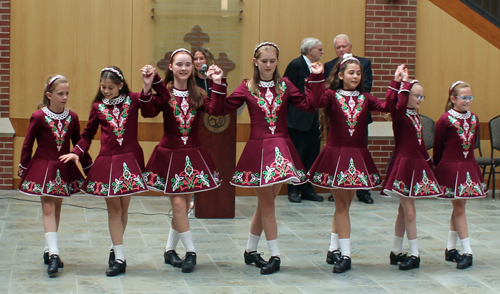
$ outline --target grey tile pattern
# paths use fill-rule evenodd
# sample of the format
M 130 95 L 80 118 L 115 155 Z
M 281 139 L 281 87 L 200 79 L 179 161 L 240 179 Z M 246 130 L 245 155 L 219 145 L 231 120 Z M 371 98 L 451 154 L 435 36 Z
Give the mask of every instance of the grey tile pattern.
M 397 266 L 390 266 L 388 257 L 392 244 L 394 222 L 397 212 L 398 200 L 394 198 L 383 198 L 374 193 L 375 204 L 367 205 L 355 200 L 351 207 L 353 269 L 343 274 L 333 274 L 331 265 L 326 264 L 325 257 L 329 244 L 334 203 L 305 201 L 297 204 L 289 203 L 286 196 L 279 196 L 276 201 L 276 208 L 282 264 L 280 272 L 265 276 L 260 275 L 258 267 L 244 265 L 243 258 L 251 219 L 256 203 L 256 197 L 236 197 L 236 209 L 241 217 L 233 219 L 189 219 L 198 256 L 198 264 L 193 273 L 188 274 L 163 263 L 163 253 L 168 235 L 170 202 L 166 197 L 150 196 L 134 196 L 131 201 L 128 227 L 124 239 L 128 266 L 126 274 L 115 277 L 105 277 L 110 241 L 104 200 L 95 197 L 76 195 L 64 201 L 58 238 L 61 257 L 65 264 L 56 278 L 48 278 L 42 259 L 44 236 L 39 199 L 21 194 L 16 191 L 0 191 L 0 293 L 239 293 L 331 293 L 335 291 L 356 293 L 500 293 L 500 256 L 497 252 L 500 241 L 500 203 L 489 198 L 467 202 L 467 215 L 472 248 L 474 252 L 474 266 L 465 270 L 457 270 L 454 263 L 443 261 L 449 227 L 451 204 L 447 201 L 432 199 L 416 200 L 419 243 L 422 262 L 420 268 L 408 271 L 399 271 Z M 264 258 L 270 258 L 264 235 L 258 249 L 265 253 Z M 177 252 L 183 256 L 183 248 L 180 242 Z M 407 239 L 403 247 L 408 250 Z

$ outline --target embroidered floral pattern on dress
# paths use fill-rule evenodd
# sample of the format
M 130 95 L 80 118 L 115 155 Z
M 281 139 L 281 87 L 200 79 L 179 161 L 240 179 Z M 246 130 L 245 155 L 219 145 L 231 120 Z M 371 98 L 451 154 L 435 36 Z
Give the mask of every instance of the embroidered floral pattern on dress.
M 408 187 L 403 181 L 395 180 L 394 179 L 393 185 L 393 189 L 398 192 L 404 195 L 408 196 L 410 192 L 409 188 Z
M 272 180 L 274 181 L 285 178 L 290 175 L 293 176 L 294 174 L 295 168 L 291 162 L 287 159 L 283 157 L 281 152 L 278 147 L 275 147 L 275 160 L 270 166 L 266 166 L 266 170 L 262 172 L 264 177 L 265 182 L 267 183 Z
M 477 116 L 473 115 L 468 111 L 465 115 L 457 112 L 451 109 L 447 112 L 451 115 L 448 115 L 449 122 L 457 129 L 458 136 L 462 139 L 463 143 L 462 143 L 464 158 L 467 158 L 476 129 L 477 123 Z M 471 118 L 471 124 L 470 126 L 467 120 L 469 118 Z M 464 120 L 462 124 L 460 120 Z
M 142 175 L 135 175 L 131 173 L 126 163 L 124 161 L 123 166 L 123 174 L 120 178 L 116 178 L 112 184 L 114 194 L 124 193 L 132 191 L 137 191 L 145 188 L 144 181 Z
M 130 107 L 131 101 L 129 96 L 122 95 L 114 99 L 109 100 L 107 99 L 103 99 L 103 103 L 100 103 L 98 106 L 99 111 L 105 116 L 106 120 L 113 128 L 113 133 L 117 136 L 117 140 L 120 146 L 122 145 L 123 141 L 123 136 L 125 132 L 125 126 L 128 115 L 128 111 Z M 113 105 L 113 109 L 111 115 L 107 105 Z M 122 111 L 116 106 L 123 101 Z
M 186 99 L 187 97 L 188 91 L 181 91 L 174 89 L 174 96 L 173 94 L 168 104 L 173 108 L 173 113 L 176 119 L 180 124 L 179 129 L 181 134 L 181 139 L 186 146 L 188 138 L 189 139 L 188 135 L 192 127 L 191 124 L 195 117 L 197 112 L 194 108 L 190 106 Z M 180 108 L 178 105 L 175 97 L 179 97 L 182 98 Z
M 427 195 L 435 193 L 439 193 L 439 189 L 437 183 L 429 179 L 425 171 L 426 170 L 423 170 L 422 179 L 422 181 L 413 186 L 415 196 L 416 195 Z
M 179 189 L 182 191 L 190 189 L 206 187 L 211 187 L 208 178 L 209 176 L 202 171 L 201 172 L 197 170 L 193 169 L 189 156 L 186 156 L 185 163 L 185 169 L 179 174 L 175 174 L 174 178 L 171 179 L 173 191 Z
M 68 187 L 66 182 L 65 182 L 61 179 L 60 170 L 58 169 L 56 173 L 56 177 L 53 181 L 49 181 L 46 185 L 46 189 L 47 193 L 57 195 L 68 195 L 69 193 Z
M 243 185 L 247 185 L 251 186 L 251 185 L 255 186 L 259 186 L 260 182 L 260 174 L 258 173 L 253 173 L 249 171 L 245 171 L 241 172 L 236 171 L 232 179 L 235 183 Z
M 152 186 L 158 189 L 163 190 L 164 190 L 166 186 L 166 182 L 164 178 L 161 178 L 158 174 L 150 172 L 144 172 L 143 175 L 146 180 L 147 185 Z
M 381 179 L 380 175 L 377 173 L 373 174 L 370 174 L 370 178 L 372 182 L 373 185 L 377 185 L 381 183 L 382 182 Z
M 458 188 L 458 197 L 477 196 L 484 195 L 484 193 L 481 187 L 481 184 L 473 182 L 469 173 L 470 172 L 467 172 L 466 177 L 466 182 L 459 185 Z
M 102 195 L 107 196 L 109 192 L 109 185 L 102 182 L 95 182 L 89 181 L 87 184 L 87 192 L 96 195 Z
M 46 115 L 45 120 L 50 127 L 52 132 L 56 138 L 56 143 L 58 151 L 60 151 L 64 143 L 64 138 L 67 132 L 69 126 L 71 122 L 71 116 L 68 116 L 70 110 L 65 109 L 63 113 L 59 114 L 55 114 L 46 107 L 43 107 L 42 110 Z M 57 125 L 55 120 L 58 120 Z M 64 120 L 64 123 L 60 122 Z
M 347 118 L 347 123 L 349 130 L 350 136 L 352 136 L 355 130 L 355 126 L 357 125 L 357 119 L 360 114 L 362 110 L 362 106 L 366 98 L 362 95 L 360 95 L 355 99 L 353 94 L 346 95 L 350 101 L 346 101 L 346 98 L 343 96 L 347 93 L 360 93 L 356 91 L 352 92 L 342 91 L 336 91 L 336 99 L 340 104 L 342 110 Z
M 327 173 L 323 173 L 315 172 L 315 173 L 313 177 L 313 181 L 316 183 L 318 183 L 324 186 L 327 186 L 334 187 L 334 176 L 330 175 Z
M 25 180 L 21 186 L 23 190 L 29 193 L 40 194 L 41 194 L 42 190 L 42 189 L 41 185 L 34 182 Z
M 77 192 L 82 188 L 84 181 L 83 177 L 82 179 L 75 180 L 71 182 L 70 181 L 69 188 L 69 193 L 72 194 Z
M 253 97 L 257 98 L 257 104 L 262 110 L 265 114 L 265 119 L 269 125 L 268 129 L 269 128 L 272 134 L 274 134 L 276 127 L 275 123 L 276 123 L 278 117 L 276 114 L 280 108 L 283 102 L 282 98 L 286 90 L 286 86 L 285 81 L 278 85 L 278 94 L 275 99 L 273 94 L 270 90 L 271 87 L 274 87 L 274 81 L 266 82 L 259 82 L 259 87 L 266 88 L 265 98 L 261 97 L 260 91 L 255 95 L 249 87 L 249 91 Z
M 418 113 L 415 110 L 411 109 L 407 109 L 406 114 L 407 117 L 409 118 L 413 125 L 416 131 L 416 135 L 420 146 L 422 142 L 422 127 L 420 117 Z
M 341 171 L 337 176 L 337 185 L 352 186 L 368 186 L 368 176 L 364 174 L 365 173 L 358 170 L 357 170 L 355 166 L 352 157 L 350 160 L 349 169 L 344 172 Z

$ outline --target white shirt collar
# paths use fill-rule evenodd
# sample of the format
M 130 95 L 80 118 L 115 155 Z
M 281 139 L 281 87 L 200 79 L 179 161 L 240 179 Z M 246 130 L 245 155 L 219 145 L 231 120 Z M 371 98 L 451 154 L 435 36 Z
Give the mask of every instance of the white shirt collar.
M 302 55 L 304 59 L 305 60 L 309 70 L 309 72 L 311 72 L 311 68 L 312 62 L 304 55 Z

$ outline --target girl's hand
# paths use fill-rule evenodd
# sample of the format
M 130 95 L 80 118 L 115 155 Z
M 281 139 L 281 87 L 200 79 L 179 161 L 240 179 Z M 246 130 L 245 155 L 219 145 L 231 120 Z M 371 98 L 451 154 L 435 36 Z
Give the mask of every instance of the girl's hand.
M 215 82 L 213 83 L 221 84 L 222 79 L 223 75 L 223 71 L 216 65 L 211 65 L 208 70 L 207 73 L 207 77 L 213 80 Z
M 397 82 L 401 82 L 402 80 L 402 75 L 403 69 L 406 67 L 404 66 L 406 65 L 402 64 L 400 65 L 399 65 L 395 72 L 394 76 L 394 80 Z
M 324 68 L 323 64 L 319 62 L 316 62 L 311 64 L 311 73 L 315 74 L 319 74 L 324 72 Z
M 75 162 L 75 164 L 78 164 L 79 162 L 79 158 L 76 154 L 72 153 L 68 153 L 68 154 L 63 155 L 59 157 L 60 161 L 66 163 L 71 160 Z
M 141 78 L 142 78 L 145 85 L 151 85 L 153 81 L 154 77 L 156 73 L 156 69 L 151 65 L 146 65 L 142 68 L 141 69 Z
M 402 79 L 404 81 L 409 81 L 409 77 L 408 70 L 406 67 L 404 67 L 401 73 Z

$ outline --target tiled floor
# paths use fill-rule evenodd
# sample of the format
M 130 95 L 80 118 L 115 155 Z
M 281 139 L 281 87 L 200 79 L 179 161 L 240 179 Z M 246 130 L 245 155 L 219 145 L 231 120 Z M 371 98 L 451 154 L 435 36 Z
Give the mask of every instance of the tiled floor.
M 393 227 L 399 200 L 383 198 L 375 194 L 375 204 L 370 206 L 354 200 L 351 208 L 353 269 L 343 274 L 333 274 L 331 265 L 324 263 L 329 243 L 334 203 L 326 202 L 321 203 L 305 201 L 299 204 L 290 204 L 285 196 L 279 196 L 276 202 L 282 264 L 281 271 L 267 276 L 260 275 L 258 268 L 243 264 L 243 252 L 246 245 L 250 221 L 256 202 L 256 197 L 237 197 L 236 206 L 239 219 L 190 219 L 198 256 L 198 264 L 192 274 L 182 274 L 179 269 L 164 264 L 163 254 L 168 232 L 170 203 L 165 197 L 133 197 L 130 209 L 129 223 L 125 236 L 125 248 L 128 266 L 126 274 L 115 277 L 105 277 L 110 238 L 107 227 L 107 215 L 103 199 L 86 196 L 74 196 L 64 202 L 59 233 L 59 247 L 65 266 L 55 278 L 48 278 L 42 259 L 44 240 L 40 205 L 37 198 L 23 195 L 15 191 L 0 191 L 0 293 L 331 293 L 335 291 L 356 293 L 500 293 L 500 203 L 489 198 L 467 202 L 467 210 L 471 243 L 474 254 L 474 266 L 465 270 L 457 270 L 454 263 L 444 261 L 444 250 L 446 245 L 451 204 L 445 200 L 425 199 L 417 201 L 417 211 L 419 243 L 422 262 L 420 268 L 408 271 L 399 271 L 396 266 L 389 265 L 388 256 L 392 246 Z M 270 255 L 263 237 L 258 250 Z M 178 251 L 183 252 L 181 244 Z

